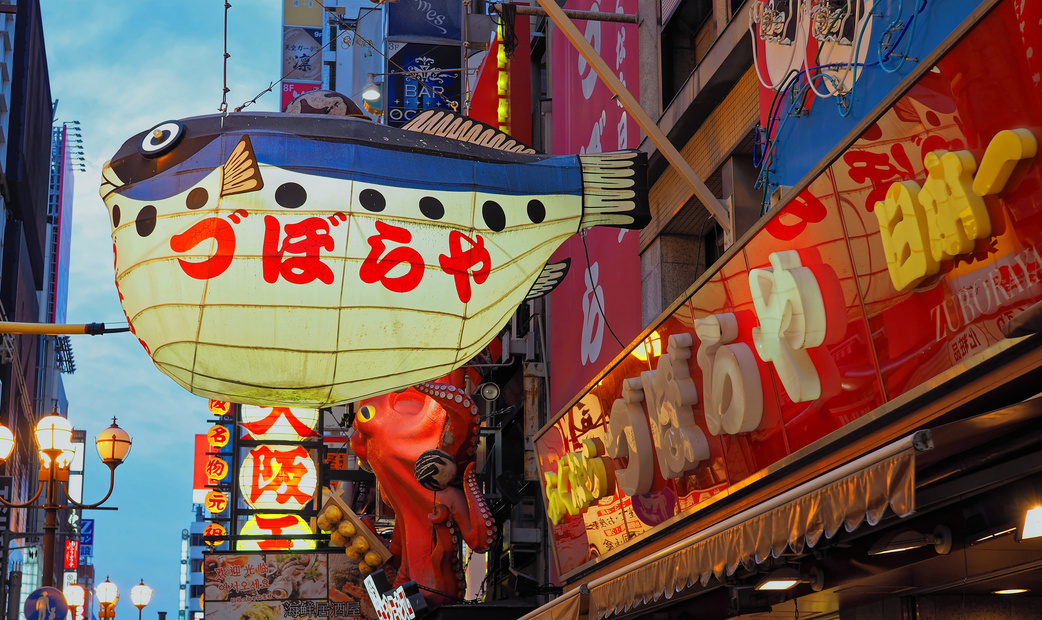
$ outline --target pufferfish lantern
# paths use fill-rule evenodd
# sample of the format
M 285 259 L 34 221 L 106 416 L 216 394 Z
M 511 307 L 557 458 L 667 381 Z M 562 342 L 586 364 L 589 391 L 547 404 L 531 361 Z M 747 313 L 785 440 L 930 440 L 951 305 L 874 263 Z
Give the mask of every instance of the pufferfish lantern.
M 563 265 L 545 265 L 553 252 L 578 229 L 598 225 L 638 229 L 649 221 L 645 154 L 635 151 L 567 156 L 539 155 L 495 129 L 445 110 L 422 111 L 402 130 L 355 117 L 296 114 L 236 113 L 165 122 L 127 141 L 103 169 L 101 192 L 112 220 L 117 290 L 130 326 L 159 369 L 195 395 L 247 404 L 319 407 L 384 393 L 445 375 L 478 354 L 526 297 L 545 293 L 564 275 Z

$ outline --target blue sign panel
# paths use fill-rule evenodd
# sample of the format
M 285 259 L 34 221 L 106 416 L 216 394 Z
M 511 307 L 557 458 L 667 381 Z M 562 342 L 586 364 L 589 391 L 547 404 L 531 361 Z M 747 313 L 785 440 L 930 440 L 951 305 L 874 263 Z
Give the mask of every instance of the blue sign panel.
M 458 0 L 400 0 L 399 2 L 386 4 L 387 18 L 387 37 L 401 36 L 446 39 L 457 41 L 462 41 L 463 3 Z
M 94 523 L 94 519 L 82 519 L 80 523 L 80 542 L 81 546 L 86 545 L 93 545 Z
M 91 545 L 85 545 L 81 543 L 80 546 L 80 565 L 87 565 L 86 559 L 93 556 L 93 552 L 92 554 L 93 546 Z
M 438 108 L 458 109 L 462 91 L 461 50 L 459 46 L 452 46 L 406 43 L 391 58 L 392 64 L 402 68 L 404 75 L 388 75 L 386 80 L 388 124 L 397 127 L 404 125 L 423 109 Z M 457 69 L 452 72 L 445 69 Z
M 52 587 L 43 587 L 34 591 L 27 597 L 24 607 L 24 613 L 26 620 L 64 620 L 68 614 L 68 606 L 61 591 Z

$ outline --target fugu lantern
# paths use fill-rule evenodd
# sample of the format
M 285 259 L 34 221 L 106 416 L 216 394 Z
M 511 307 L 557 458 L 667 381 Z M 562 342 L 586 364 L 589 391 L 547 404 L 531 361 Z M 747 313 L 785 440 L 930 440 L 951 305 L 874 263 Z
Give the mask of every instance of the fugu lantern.
M 158 368 L 195 395 L 238 403 L 319 407 L 381 394 L 446 375 L 480 353 L 523 300 L 548 292 L 566 274 L 566 264 L 546 265 L 553 252 L 579 229 L 599 225 L 641 229 L 649 219 L 645 155 L 637 151 L 569 156 L 541 156 L 493 128 L 444 110 L 429 110 L 400 129 L 353 117 L 238 113 L 165 122 L 128 140 L 103 168 L 101 189 L 112 224 L 116 283 L 129 325 Z
M 249 451 L 240 468 L 239 485 L 243 500 L 253 509 L 280 511 L 297 511 L 303 509 L 313 498 L 317 484 L 317 469 L 309 452 L 301 446 L 283 446 L 261 445 Z

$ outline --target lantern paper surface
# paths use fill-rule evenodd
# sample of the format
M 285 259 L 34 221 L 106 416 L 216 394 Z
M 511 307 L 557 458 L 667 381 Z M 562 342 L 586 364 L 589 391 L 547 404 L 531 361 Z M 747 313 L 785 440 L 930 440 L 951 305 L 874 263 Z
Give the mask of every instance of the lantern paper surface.
M 303 509 L 312 499 L 317 485 L 317 469 L 309 452 L 301 446 L 277 446 L 261 445 L 249 451 L 240 468 L 239 484 L 243 499 L 251 508 L 284 511 L 295 511 Z
M 240 535 L 291 535 L 295 534 L 309 535 L 313 533 L 309 525 L 299 515 L 265 514 L 257 514 L 246 522 L 240 530 Z M 302 539 L 251 539 L 238 541 L 237 546 L 239 551 L 261 550 L 265 551 L 278 550 L 300 550 L 313 549 L 317 546 L 314 540 Z
M 535 154 L 489 127 L 441 110 L 419 114 L 406 130 L 354 118 L 312 115 L 234 114 L 167 122 L 128 141 L 104 168 L 101 190 L 113 225 L 116 283 L 129 324 L 159 369 L 196 395 L 248 404 L 324 406 L 387 392 L 445 375 L 478 354 L 532 290 L 553 251 L 580 228 L 596 225 L 640 228 L 648 221 L 645 156 L 637 152 L 552 157 Z

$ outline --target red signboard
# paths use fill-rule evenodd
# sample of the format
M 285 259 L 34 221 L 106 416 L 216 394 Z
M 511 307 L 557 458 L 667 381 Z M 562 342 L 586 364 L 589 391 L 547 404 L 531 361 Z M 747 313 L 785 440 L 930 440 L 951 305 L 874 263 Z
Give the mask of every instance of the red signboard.
M 1025 21 L 1039 21 L 1010 0 L 999 5 L 796 197 L 786 205 L 672 314 L 652 326 L 654 331 L 536 439 L 559 571 L 567 574 L 629 542 L 674 516 L 694 513 L 706 500 L 957 365 L 974 363 L 974 356 L 1003 341 L 1001 325 L 1042 297 L 1042 217 L 1037 198 L 1042 190 L 1042 166 L 1036 145 L 1042 137 L 1042 106 L 1030 42 L 1020 36 Z
M 555 253 L 552 262 L 571 259 L 570 274 L 550 296 L 552 323 L 550 327 L 550 410 L 556 412 L 581 390 L 622 348 L 615 338 L 626 344 L 639 333 L 642 324 L 640 297 L 632 292 L 640 290 L 639 234 L 635 231 L 591 229 L 585 239 L 586 248 L 579 237 L 572 238 Z M 552 91 L 554 102 L 552 149 L 553 153 L 593 153 L 636 148 L 640 141 L 640 130 L 589 65 L 557 28 L 552 33 Z M 585 23 L 584 36 L 632 93 L 637 94 L 639 73 L 637 26 L 591 20 Z M 581 0 L 568 3 L 568 9 L 637 14 L 637 0 Z
M 288 105 L 295 99 L 301 95 L 322 88 L 322 83 L 306 82 L 282 81 L 281 104 L 281 109 L 285 110 Z
M 67 570 L 76 570 L 79 565 L 79 540 L 65 540 L 64 568 Z

